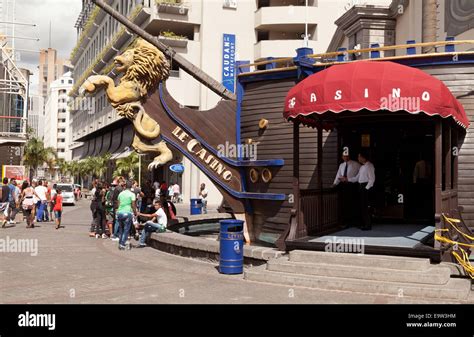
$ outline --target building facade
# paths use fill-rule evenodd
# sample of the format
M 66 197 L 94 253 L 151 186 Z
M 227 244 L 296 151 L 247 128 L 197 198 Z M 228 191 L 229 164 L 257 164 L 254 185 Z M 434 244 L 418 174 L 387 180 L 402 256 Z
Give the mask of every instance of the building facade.
M 27 102 L 30 72 L 26 69 L 18 68 L 12 57 L 11 49 L 5 46 L 0 48 L 1 57 L 0 66 L 0 107 L 1 111 L 0 115 L 0 165 L 21 165 L 23 146 L 26 141 L 27 111 Z
M 31 130 L 34 137 L 41 140 L 44 140 L 45 115 L 44 112 L 44 100 L 43 96 L 39 95 L 30 95 L 28 99 L 28 126 L 33 130 Z
M 69 98 L 68 93 L 73 86 L 73 80 L 71 72 L 67 72 L 51 83 L 48 94 L 48 98 L 46 102 L 44 122 L 47 129 L 44 133 L 44 143 L 46 147 L 54 147 L 57 151 L 58 158 L 69 161 L 72 157 L 68 142 L 70 138 L 70 113 L 68 103 Z
M 223 81 L 229 69 L 235 71 L 235 64 L 230 64 L 230 68 L 226 68 L 228 59 L 253 61 L 268 57 L 287 57 L 295 55 L 295 49 L 303 46 L 307 21 L 308 44 L 316 52 L 324 52 L 335 29 L 334 20 L 342 14 L 347 1 L 309 1 L 307 9 L 302 0 L 218 1 L 192 0 L 174 3 L 148 0 L 143 1 L 115 0 L 108 2 L 111 6 L 169 46 L 185 58 L 217 80 Z M 125 50 L 134 38 L 115 20 L 93 6 L 90 1 L 85 0 L 76 24 L 78 32 L 78 43 L 71 55 L 71 61 L 74 66 L 75 85 L 71 93 L 72 97 L 79 98 L 79 87 L 88 76 L 95 74 L 103 74 L 116 78 L 113 67 L 113 57 Z M 133 138 L 131 126 L 128 121 L 118 116 L 108 103 L 103 90 L 96 93 L 88 104 L 88 109 L 77 109 L 72 112 L 72 142 L 84 142 L 84 146 L 74 147 L 73 160 L 109 152 L 116 158 L 127 155 Z M 220 98 L 183 71 L 171 60 L 172 69 L 170 78 L 166 82 L 167 88 L 176 100 L 184 106 L 205 110 L 215 107 Z M 217 189 L 191 162 L 177 153 L 171 164 L 182 161 L 185 167 L 184 173 L 179 175 L 169 171 L 169 164 L 155 171 L 151 176 L 144 175 L 144 179 L 176 181 L 181 185 L 184 201 L 197 196 L 200 184 L 205 183 L 209 191 L 209 204 L 219 204 L 222 198 Z M 234 89 L 234 79 L 231 72 L 229 87 Z M 225 40 L 232 49 L 229 54 L 225 49 Z
M 39 59 L 39 94 L 46 98 L 51 83 L 57 79 L 66 72 L 71 70 L 71 66 L 69 61 L 58 58 L 56 49 L 51 48 L 46 49 L 41 49 Z

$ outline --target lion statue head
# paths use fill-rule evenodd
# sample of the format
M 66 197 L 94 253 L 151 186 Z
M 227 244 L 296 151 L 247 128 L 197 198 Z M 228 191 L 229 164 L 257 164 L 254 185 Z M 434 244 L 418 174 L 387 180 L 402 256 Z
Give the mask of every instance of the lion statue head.
M 170 65 L 165 56 L 165 55 L 154 46 L 141 38 L 139 38 L 133 43 L 131 48 L 126 51 L 122 54 L 114 58 L 115 69 L 119 72 L 124 73 L 123 77 L 121 78 L 120 82 L 132 82 L 138 85 L 141 97 L 145 97 L 149 93 L 154 92 L 160 81 L 164 81 L 169 77 Z

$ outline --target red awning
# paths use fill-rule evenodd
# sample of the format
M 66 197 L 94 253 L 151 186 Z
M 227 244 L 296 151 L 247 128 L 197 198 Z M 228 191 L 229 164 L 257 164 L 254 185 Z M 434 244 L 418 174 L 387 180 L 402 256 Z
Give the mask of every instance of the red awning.
M 285 103 L 284 117 L 289 120 L 296 119 L 308 126 L 314 126 L 318 123 L 313 114 L 321 115 L 327 112 L 358 111 L 365 109 L 373 111 L 381 110 L 396 111 L 403 110 L 413 114 L 424 113 L 431 116 L 438 115 L 444 118 L 452 117 L 460 126 L 467 128 L 470 124 L 463 108 L 443 82 L 428 74 L 418 69 L 386 61 L 359 61 L 334 66 L 314 74 L 299 83 L 288 92 Z

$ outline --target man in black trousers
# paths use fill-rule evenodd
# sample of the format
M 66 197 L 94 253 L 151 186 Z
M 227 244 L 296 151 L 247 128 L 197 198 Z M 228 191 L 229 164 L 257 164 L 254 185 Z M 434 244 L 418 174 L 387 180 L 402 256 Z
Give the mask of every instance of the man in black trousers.
M 340 165 L 333 184 L 333 187 L 339 187 L 342 201 L 342 208 L 341 206 L 343 225 L 347 228 L 354 225 L 358 218 L 357 214 L 358 184 L 350 181 L 349 180 L 358 174 L 360 168 L 360 164 L 352 159 L 351 161 L 347 147 L 342 154 L 342 159 L 343 161 Z
M 369 211 L 369 194 L 372 190 L 375 182 L 375 169 L 373 164 L 368 160 L 368 156 L 364 152 L 360 152 L 358 156 L 358 160 L 361 165 L 360 169 L 357 175 L 348 181 L 357 182 L 359 185 L 359 201 L 360 221 L 362 230 L 371 230 L 371 221 Z

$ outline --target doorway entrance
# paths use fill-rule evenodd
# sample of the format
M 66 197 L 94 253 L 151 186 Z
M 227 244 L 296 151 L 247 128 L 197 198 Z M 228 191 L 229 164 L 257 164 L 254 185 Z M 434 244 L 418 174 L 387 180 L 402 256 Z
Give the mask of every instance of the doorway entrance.
M 434 153 L 434 124 L 429 121 L 418 120 L 414 123 L 413 118 L 410 122 L 400 121 L 383 121 L 379 119 L 375 121 L 345 120 L 340 127 L 340 140 L 341 148 L 348 147 L 352 160 L 357 160 L 357 154 L 362 151 L 368 154 L 370 161 L 374 164 L 376 179 L 372 193 L 370 197 L 373 208 L 373 223 L 421 224 L 434 225 L 434 177 L 433 173 Z

